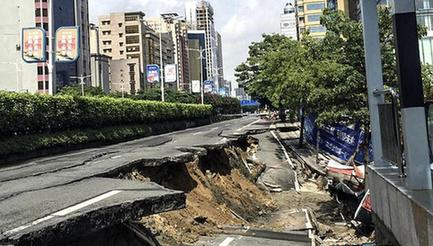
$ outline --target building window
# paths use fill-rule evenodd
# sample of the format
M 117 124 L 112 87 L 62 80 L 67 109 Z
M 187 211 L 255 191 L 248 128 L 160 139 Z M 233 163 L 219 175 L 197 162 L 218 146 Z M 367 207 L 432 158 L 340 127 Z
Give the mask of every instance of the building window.
M 38 74 L 39 75 L 43 75 L 44 71 L 43 67 L 44 69 L 45 67 L 45 75 L 48 75 L 48 67 L 46 66 L 38 66 L 37 70 Z
M 123 55 L 124 53 L 123 49 L 121 52 L 120 50 L 120 55 Z
M 126 26 L 126 29 L 125 27 L 126 34 L 132 34 L 139 33 L 139 27 L 138 25 L 136 26 Z
M 123 47 L 124 45 L 123 41 L 122 43 L 121 41 L 119 44 L 120 47 Z
M 44 90 L 44 88 L 43 81 L 38 81 L 38 90 Z
M 111 35 L 111 31 L 103 31 L 102 34 L 105 35 Z
M 127 47 L 127 52 L 139 52 L 140 50 L 140 46 L 130 46 L 132 47 Z
M 109 25 L 112 23 L 109 21 L 102 21 L 102 25 Z
M 304 6 L 298 6 L 298 13 L 303 13 L 304 11 Z
M 119 33 L 119 37 L 122 38 L 123 37 L 123 33 Z
M 41 17 L 41 9 L 39 8 L 38 7 L 35 11 L 35 16 L 37 17 Z M 48 15 L 48 11 L 45 7 L 43 10 L 42 8 L 42 15 L 43 17 L 47 17 Z
M 309 31 L 312 33 L 321 33 L 326 32 L 326 28 L 320 25 L 318 26 L 313 26 L 309 27 Z
M 306 6 L 307 10 L 311 11 L 318 10 L 323 10 L 325 8 L 325 4 L 323 3 L 309 3 L 311 4 L 306 4 Z
M 126 39 L 126 44 L 138 44 L 140 40 L 139 37 L 140 36 L 127 36 Z
M 307 18 L 308 22 L 319 22 L 320 20 L 321 14 L 315 14 L 313 15 L 307 15 Z
M 119 28 L 121 28 L 123 25 L 123 23 L 118 23 Z

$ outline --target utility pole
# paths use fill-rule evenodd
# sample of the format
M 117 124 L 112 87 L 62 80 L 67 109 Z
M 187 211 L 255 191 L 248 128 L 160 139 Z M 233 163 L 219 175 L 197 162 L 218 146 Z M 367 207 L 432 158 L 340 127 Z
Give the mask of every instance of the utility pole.
M 163 103 L 165 100 L 165 92 L 164 75 L 164 68 L 163 59 L 162 34 L 162 18 L 160 18 L 160 29 L 159 34 L 160 52 L 160 71 L 161 89 L 161 99 Z
M 90 78 L 91 76 L 92 75 L 88 75 L 86 76 L 78 76 L 80 77 L 72 76 L 69 78 L 74 79 L 78 79 L 80 80 L 81 90 L 81 94 L 84 98 L 85 94 L 84 89 L 85 82 L 83 81 L 87 78 Z

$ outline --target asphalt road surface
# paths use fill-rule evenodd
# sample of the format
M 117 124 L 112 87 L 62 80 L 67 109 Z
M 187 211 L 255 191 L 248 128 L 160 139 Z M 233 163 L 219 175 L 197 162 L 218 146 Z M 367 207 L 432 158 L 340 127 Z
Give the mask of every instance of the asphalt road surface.
M 0 169 L 0 243 L 9 242 L 13 243 L 24 240 L 49 240 L 58 236 L 64 236 L 65 231 L 72 233 L 87 230 L 118 222 L 115 218 L 125 221 L 154 213 L 182 208 L 185 204 L 184 194 L 170 190 L 150 182 L 146 183 L 106 178 L 120 170 L 127 170 L 135 165 L 156 166 L 162 165 L 168 162 L 186 162 L 193 159 L 196 155 L 206 150 L 201 147 L 222 144 L 250 130 L 267 129 L 268 125 L 255 124 L 259 118 L 251 117 L 243 118 L 141 139 L 115 145 L 99 148 L 86 149 L 69 153 L 31 160 L 21 164 Z M 50 232 L 44 233 L 49 228 Z

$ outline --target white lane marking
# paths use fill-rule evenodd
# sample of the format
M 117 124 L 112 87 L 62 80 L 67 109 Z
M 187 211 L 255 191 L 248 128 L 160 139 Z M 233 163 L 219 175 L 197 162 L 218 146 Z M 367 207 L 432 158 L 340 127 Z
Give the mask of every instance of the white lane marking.
M 194 136 L 198 135 L 202 133 L 200 130 L 199 132 L 197 132 L 193 134 Z
M 261 121 L 261 119 L 257 120 L 249 124 L 238 129 L 237 131 L 241 131 L 248 127 L 250 127 L 252 125 L 257 123 Z
M 91 205 L 98 202 L 106 199 L 117 194 L 121 193 L 123 191 L 116 190 L 112 190 L 114 191 L 111 191 L 91 199 L 76 205 L 60 211 L 53 214 L 55 216 L 65 216 L 71 213 Z
M 225 127 L 231 126 L 231 124 L 226 124 Z
M 300 187 L 296 171 L 295 172 L 295 167 L 288 154 L 283 144 L 277 136 L 274 131 L 271 131 L 271 133 L 273 136 L 277 141 L 280 145 L 284 153 L 286 159 L 289 164 L 294 172 L 295 181 L 294 182 L 296 192 L 298 192 L 300 191 Z
M 221 246 L 229 246 L 231 242 L 235 240 L 235 238 L 229 237 L 228 237 L 220 244 L 218 245 Z
M 31 227 L 52 219 L 56 217 L 60 217 L 65 216 L 71 213 L 88 206 L 108 198 L 122 192 L 122 191 L 118 190 L 115 190 L 111 191 L 93 198 L 78 204 L 65 209 L 61 210 L 57 212 L 24 225 L 8 231 L 4 232 L 3 235 L 6 236 L 14 234 Z

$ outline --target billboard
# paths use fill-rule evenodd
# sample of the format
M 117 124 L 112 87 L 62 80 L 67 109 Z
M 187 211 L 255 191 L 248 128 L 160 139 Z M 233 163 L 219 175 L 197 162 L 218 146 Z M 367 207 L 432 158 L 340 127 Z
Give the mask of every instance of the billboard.
M 61 27 L 56 31 L 55 40 L 55 61 L 61 63 L 67 63 L 76 61 L 79 57 L 80 53 L 80 47 L 79 40 L 80 34 L 79 27 Z
M 204 81 L 204 93 L 212 93 L 214 88 L 214 84 L 213 81 L 207 80 L 208 81 Z
M 165 82 L 170 83 L 176 82 L 177 80 L 177 65 L 175 64 L 168 64 L 166 65 L 165 66 L 165 71 L 164 69 L 165 78 Z
M 192 92 L 195 93 L 199 93 L 201 92 L 201 88 L 200 81 L 198 80 L 193 80 L 192 83 Z
M 23 28 L 22 31 L 22 38 L 21 43 L 22 58 L 26 63 L 30 63 L 45 62 L 46 60 L 46 35 L 44 30 L 40 28 Z
M 160 69 L 158 65 L 152 64 L 146 66 L 147 82 L 150 83 L 156 83 L 160 82 Z

